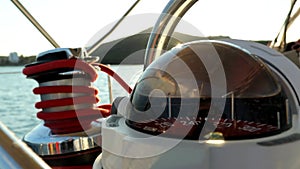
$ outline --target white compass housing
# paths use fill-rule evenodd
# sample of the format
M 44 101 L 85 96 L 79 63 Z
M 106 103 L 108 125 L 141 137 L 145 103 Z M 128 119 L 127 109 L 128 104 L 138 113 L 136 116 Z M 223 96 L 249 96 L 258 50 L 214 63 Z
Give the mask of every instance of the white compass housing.
M 180 168 L 223 169 L 280 169 L 287 168 L 291 169 L 299 167 L 300 145 L 299 113 L 300 77 L 299 69 L 283 55 L 261 44 L 246 41 L 228 39 L 220 41 L 201 41 L 191 42 L 175 48 L 164 54 L 148 66 L 136 85 L 130 99 L 123 99 L 118 105 L 118 114 L 110 117 L 103 123 L 102 136 L 102 154 L 94 164 L 94 168 L 112 169 L 117 168 Z

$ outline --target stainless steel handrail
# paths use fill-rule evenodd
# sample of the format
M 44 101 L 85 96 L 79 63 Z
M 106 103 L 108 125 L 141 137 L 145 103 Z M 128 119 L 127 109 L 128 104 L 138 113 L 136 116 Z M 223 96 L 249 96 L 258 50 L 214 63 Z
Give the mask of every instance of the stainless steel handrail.
M 110 35 L 112 34 L 110 33 L 113 33 L 116 28 L 120 25 L 127 16 L 136 6 L 140 1 L 141 0 L 137 0 L 125 13 L 113 26 L 108 32 L 95 43 L 89 48 L 87 50 L 87 54 L 90 55 L 96 50 L 99 48 L 103 41 L 104 40 Z
M 291 6 L 284 23 L 281 28 L 279 32 L 273 41 L 271 42 L 270 47 L 274 48 L 282 52 L 283 52 L 284 48 L 285 50 L 286 44 L 286 38 L 287 34 L 286 34 L 288 30 L 298 16 L 299 16 L 300 12 L 300 7 L 292 16 L 292 12 L 294 8 L 296 3 L 297 3 L 297 0 L 292 0 L 291 2 Z
M 170 39 L 170 37 L 174 31 L 175 28 L 181 19 L 184 15 L 198 0 L 170 0 L 160 16 L 153 29 L 149 38 L 146 50 L 144 65 L 144 69 L 154 60 L 156 59 L 163 53 L 167 46 Z
M 18 0 L 11 0 L 15 6 L 19 9 L 28 20 L 34 25 L 47 40 L 56 48 L 59 48 L 60 47 L 56 42 L 47 32 L 37 21 L 26 9 Z

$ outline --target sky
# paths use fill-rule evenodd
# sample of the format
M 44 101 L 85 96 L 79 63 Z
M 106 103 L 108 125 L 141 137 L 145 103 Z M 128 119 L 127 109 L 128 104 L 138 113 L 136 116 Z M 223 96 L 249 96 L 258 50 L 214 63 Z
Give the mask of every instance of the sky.
M 251 40 L 273 40 L 279 31 L 283 23 L 290 6 L 290 0 L 213 0 L 199 0 L 184 17 L 183 20 L 191 26 L 183 27 L 182 30 L 196 35 L 224 35 L 233 38 Z M 35 18 L 61 47 L 81 47 L 86 46 L 92 43 L 95 37 L 99 37 L 107 31 L 110 26 L 120 18 L 135 1 L 135 0 L 62 0 L 19 0 L 23 5 Z M 1 0 L 0 5 L 0 56 L 7 56 L 11 52 L 16 52 L 20 55 L 28 56 L 35 55 L 39 53 L 54 48 L 22 14 L 14 5 L 10 0 Z M 168 0 L 142 0 L 131 14 L 132 20 L 128 22 L 122 30 L 117 30 L 116 37 L 120 37 L 129 32 L 134 33 L 151 26 L 155 23 L 156 18 L 163 9 Z M 300 37 L 295 36 L 296 40 Z M 186 28 L 193 27 L 193 29 Z

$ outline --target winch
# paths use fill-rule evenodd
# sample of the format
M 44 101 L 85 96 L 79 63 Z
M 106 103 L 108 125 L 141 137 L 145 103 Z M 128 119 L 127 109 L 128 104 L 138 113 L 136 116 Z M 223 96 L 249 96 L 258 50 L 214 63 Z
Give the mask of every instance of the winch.
M 101 119 L 110 115 L 111 104 L 97 105 L 100 100 L 97 95 L 99 90 L 91 84 L 98 78 L 97 68 L 113 77 L 130 93 L 132 89 L 113 71 L 108 67 L 102 64 L 89 63 L 80 57 L 81 49 L 62 48 L 58 48 L 41 53 L 37 56 L 36 61 L 28 65 L 24 68 L 23 72 L 28 78 L 36 80 L 40 85 L 33 90 L 34 94 L 40 95 L 41 101 L 36 103 L 35 108 L 43 110 L 37 113 L 37 117 L 44 122 L 39 125 L 26 135 L 23 140 L 39 155 L 51 166 L 55 167 L 68 166 L 77 166 L 90 168 L 97 155 L 101 152 L 101 133 L 100 129 L 101 123 Z

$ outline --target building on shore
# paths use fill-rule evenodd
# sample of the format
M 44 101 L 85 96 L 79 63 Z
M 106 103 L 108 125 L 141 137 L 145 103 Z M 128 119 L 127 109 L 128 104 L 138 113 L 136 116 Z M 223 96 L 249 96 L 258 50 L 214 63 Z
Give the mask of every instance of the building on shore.
M 19 63 L 19 57 L 17 53 L 18 52 L 11 52 L 8 57 L 8 61 L 13 64 L 15 64 Z

